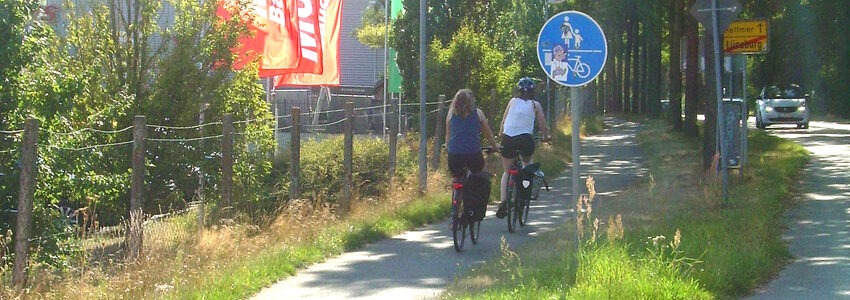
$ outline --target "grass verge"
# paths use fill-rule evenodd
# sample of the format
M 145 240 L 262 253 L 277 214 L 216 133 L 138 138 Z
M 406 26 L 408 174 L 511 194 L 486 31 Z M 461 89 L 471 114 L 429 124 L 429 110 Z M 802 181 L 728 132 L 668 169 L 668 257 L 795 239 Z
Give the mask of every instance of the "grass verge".
M 318 231 L 315 237 L 304 242 L 291 245 L 277 245 L 235 262 L 217 274 L 208 274 L 207 279 L 195 281 L 191 286 L 185 286 L 168 295 L 168 299 L 239 299 L 248 297 L 265 287 L 281 279 L 295 274 L 297 270 L 343 252 L 361 247 L 365 244 L 398 234 L 411 227 L 433 222 L 441 219 L 449 213 L 448 194 L 441 193 L 434 196 L 427 196 L 412 202 L 394 211 L 384 211 L 377 214 L 335 222 Z
M 138 262 L 111 267 L 105 265 L 76 270 L 74 277 L 63 274 L 37 274 L 34 281 L 40 283 L 19 295 L 10 290 L 0 291 L 0 298 L 91 299 L 236 299 L 249 297 L 272 283 L 297 273 L 302 268 L 371 242 L 395 235 L 411 228 L 444 219 L 450 209 L 448 187 L 444 164 L 438 172 L 430 172 L 428 197 L 416 197 L 413 182 L 397 182 L 382 199 L 361 199 L 355 202 L 350 213 L 340 218 L 333 207 L 326 204 L 321 195 L 313 195 L 314 200 L 296 200 L 289 203 L 276 215 L 267 220 L 239 221 L 254 219 L 249 216 L 236 217 L 232 223 L 214 225 L 199 231 L 194 225 L 195 213 L 162 222 L 155 231 L 145 233 L 151 237 L 145 244 L 145 254 Z M 554 145 L 541 145 L 535 158 L 544 165 L 548 174 L 556 174 L 566 168 L 569 152 L 568 127 L 559 127 Z M 587 127 L 601 128 L 601 120 L 593 119 Z M 499 169 L 498 157 L 494 156 L 494 169 Z
M 781 240 L 781 217 L 793 203 L 792 197 L 797 177 L 808 158 L 807 152 L 795 143 L 767 135 L 760 131 L 751 132 L 749 154 L 750 162 L 745 173 L 732 176 L 729 202 L 723 200 L 716 176 L 704 174 L 701 170 L 698 141 L 672 132 L 663 122 L 651 121 L 643 126 L 639 139 L 650 173 L 636 185 L 601 206 L 593 208 L 595 222 L 591 223 L 589 218 L 579 227 L 591 233 L 578 249 L 575 244 L 576 224 L 570 223 L 518 249 L 504 245 L 501 259 L 482 266 L 457 280 L 443 296 L 452 299 L 532 299 L 555 298 L 578 299 L 688 299 L 735 298 L 746 294 L 776 273 L 789 257 L 786 246 Z

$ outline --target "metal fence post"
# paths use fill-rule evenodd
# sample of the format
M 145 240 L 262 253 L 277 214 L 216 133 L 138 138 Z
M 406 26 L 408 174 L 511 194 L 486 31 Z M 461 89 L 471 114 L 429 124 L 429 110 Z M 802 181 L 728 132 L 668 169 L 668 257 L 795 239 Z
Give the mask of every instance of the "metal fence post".
M 299 190 L 300 186 L 300 132 L 301 128 L 300 115 L 300 107 L 291 107 L 291 120 L 292 122 L 290 134 L 290 147 L 291 163 L 290 172 L 291 176 L 290 195 L 290 199 L 298 199 L 300 196 Z

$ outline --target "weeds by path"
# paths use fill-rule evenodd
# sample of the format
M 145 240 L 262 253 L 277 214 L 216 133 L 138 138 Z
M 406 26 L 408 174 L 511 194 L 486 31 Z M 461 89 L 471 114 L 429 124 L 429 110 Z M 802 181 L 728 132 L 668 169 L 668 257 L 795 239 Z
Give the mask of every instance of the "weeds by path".
M 700 165 L 698 141 L 671 132 L 669 126 L 654 121 L 644 125 L 639 140 L 650 171 L 642 181 L 616 197 L 584 211 L 593 214 L 581 219 L 581 224 L 567 224 L 518 249 L 510 249 L 522 263 L 506 269 L 500 264 L 484 265 L 462 277 L 444 294 L 444 298 L 483 299 L 537 299 L 554 298 L 581 299 L 689 299 L 734 298 L 749 293 L 757 284 L 770 278 L 790 257 L 781 238 L 781 216 L 790 205 L 796 177 L 809 157 L 799 145 L 757 132 L 750 133 L 750 164 L 743 175 L 732 176 L 729 206 L 722 206 L 721 188 L 716 177 L 707 177 Z M 577 253 L 574 241 L 576 225 L 587 231 Z M 608 232 L 604 238 L 592 238 L 602 231 Z

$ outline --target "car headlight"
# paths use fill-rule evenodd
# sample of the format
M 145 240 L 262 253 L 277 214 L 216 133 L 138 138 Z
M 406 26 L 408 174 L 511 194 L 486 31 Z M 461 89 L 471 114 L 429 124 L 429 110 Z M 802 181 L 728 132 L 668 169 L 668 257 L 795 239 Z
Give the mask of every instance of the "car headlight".
M 769 106 L 765 106 L 765 111 L 768 112 L 772 112 L 774 110 L 773 107 L 768 105 Z
M 806 110 L 806 106 L 802 105 L 804 106 L 799 106 L 798 109 L 798 111 L 802 111 L 801 112 Z

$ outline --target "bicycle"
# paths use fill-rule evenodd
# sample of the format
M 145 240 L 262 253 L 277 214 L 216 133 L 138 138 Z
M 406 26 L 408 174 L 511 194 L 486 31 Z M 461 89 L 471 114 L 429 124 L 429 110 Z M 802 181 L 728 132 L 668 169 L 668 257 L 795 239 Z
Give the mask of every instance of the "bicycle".
M 521 228 L 527 224 L 531 200 L 536 200 L 541 186 L 544 186 L 547 191 L 551 190 L 542 175 L 539 185 L 534 183 L 534 178 L 522 180 L 521 184 L 526 188 L 532 188 L 527 197 L 523 197 L 518 193 L 516 184 L 518 180 L 520 171 L 523 169 L 521 157 L 515 152 L 516 158 L 512 166 L 508 171 L 507 194 L 504 205 L 505 207 L 507 224 L 509 233 L 514 233 L 518 222 Z M 535 142 L 543 140 L 539 137 L 534 137 Z M 543 173 L 538 168 L 537 172 Z
M 459 253 L 464 246 L 467 235 L 469 236 L 472 243 L 476 245 L 480 234 L 480 220 L 470 222 L 471 219 L 469 214 L 471 211 L 466 208 L 462 196 L 463 188 L 468 179 L 472 174 L 471 170 L 466 169 L 466 175 L 458 181 L 453 180 L 452 184 L 453 194 L 452 192 L 451 221 L 451 227 L 453 234 L 454 249 Z M 482 152 L 488 155 L 495 151 L 490 147 L 482 147 Z M 485 160 L 485 170 L 486 168 L 486 158 Z

